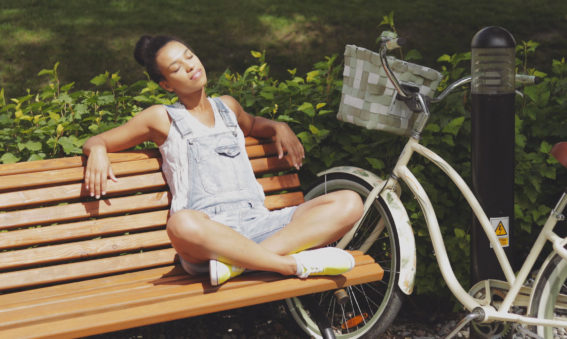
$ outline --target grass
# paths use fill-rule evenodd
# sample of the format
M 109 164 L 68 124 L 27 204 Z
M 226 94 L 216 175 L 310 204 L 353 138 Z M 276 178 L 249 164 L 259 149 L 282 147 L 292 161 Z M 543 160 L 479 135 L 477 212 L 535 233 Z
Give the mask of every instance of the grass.
M 228 67 L 241 73 L 252 61 L 249 50 L 266 50 L 272 71 L 287 78 L 286 69 L 297 68 L 300 75 L 327 55 L 342 54 L 347 42 L 374 49 L 376 36 L 385 27 L 377 28 L 383 16 L 394 10 L 397 30 L 410 41 L 408 48 L 418 49 L 424 55 L 423 64 L 439 68 L 436 60 L 441 54 L 468 51 L 473 34 L 484 26 L 497 25 L 505 27 L 512 32 L 518 41 L 531 39 L 541 43 L 536 59 L 539 68 L 548 68 L 552 58 L 560 58 L 567 55 L 567 43 L 560 34 L 567 31 L 567 2 L 554 0 L 498 0 L 456 1 L 422 0 L 409 1 L 393 0 L 388 1 L 354 0 L 347 1 L 329 0 L 325 2 L 291 0 L 278 2 L 267 0 L 232 1 L 224 0 L 169 0 L 165 1 L 131 0 L 49 0 L 3 0 L 0 5 L 0 87 L 4 88 L 8 97 L 23 95 L 27 88 L 36 89 L 41 83 L 36 75 L 41 69 L 51 68 L 57 61 L 61 62 L 60 70 L 63 83 L 75 82 L 79 88 L 87 88 L 92 77 L 106 71 L 119 72 L 125 82 L 132 82 L 145 76 L 132 57 L 133 46 L 141 34 L 168 34 L 177 36 L 188 42 L 197 52 L 212 76 L 218 75 Z

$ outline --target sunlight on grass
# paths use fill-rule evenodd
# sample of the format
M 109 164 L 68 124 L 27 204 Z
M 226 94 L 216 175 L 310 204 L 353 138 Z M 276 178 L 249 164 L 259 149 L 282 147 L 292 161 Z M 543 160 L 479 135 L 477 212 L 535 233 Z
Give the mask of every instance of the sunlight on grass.
M 8 38 L 18 42 L 19 45 L 26 44 L 39 44 L 47 42 L 52 39 L 53 39 L 54 35 L 50 30 L 44 29 L 30 30 L 19 27 L 12 32 Z
M 316 17 L 307 18 L 303 15 L 299 14 L 295 14 L 288 16 L 260 15 L 258 18 L 260 22 L 266 29 L 266 39 L 276 42 L 285 42 L 295 44 L 308 44 L 314 41 L 320 42 L 322 36 L 321 32 L 328 32 L 331 28 L 326 25 L 321 23 L 320 19 Z

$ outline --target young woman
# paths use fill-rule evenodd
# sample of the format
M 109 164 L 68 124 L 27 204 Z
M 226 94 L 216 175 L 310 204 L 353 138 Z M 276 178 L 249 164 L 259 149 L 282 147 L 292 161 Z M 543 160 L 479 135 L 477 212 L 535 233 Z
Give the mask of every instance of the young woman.
M 244 136 L 248 135 L 263 138 L 274 137 L 280 158 L 287 152 L 295 167 L 300 169 L 305 149 L 287 124 L 248 114 L 234 98 L 227 96 L 211 99 L 206 94 L 207 75 L 201 61 L 187 45 L 175 38 L 164 36 L 142 36 L 137 44 L 134 53 L 137 61 L 145 67 L 151 78 L 165 90 L 175 93 L 179 100 L 174 106 L 154 105 L 144 110 L 123 125 L 88 139 L 82 148 L 88 159 L 84 182 L 91 195 L 98 198 L 106 192 L 108 178 L 116 182 L 107 153 L 127 149 L 145 141 L 153 141 L 158 145 L 163 159 L 163 171 L 173 197 L 167 231 L 173 246 L 179 255 L 182 266 L 190 274 L 210 272 L 211 284 L 215 286 L 241 273 L 246 269 L 272 271 L 287 275 L 296 275 L 303 278 L 310 275 L 341 274 L 354 267 L 354 259 L 349 253 L 331 246 L 312 250 L 304 250 L 329 244 L 344 235 L 362 215 L 363 207 L 360 197 L 352 191 L 334 192 L 303 203 L 299 206 L 275 211 L 265 209 L 263 192 L 255 178 L 244 147 Z

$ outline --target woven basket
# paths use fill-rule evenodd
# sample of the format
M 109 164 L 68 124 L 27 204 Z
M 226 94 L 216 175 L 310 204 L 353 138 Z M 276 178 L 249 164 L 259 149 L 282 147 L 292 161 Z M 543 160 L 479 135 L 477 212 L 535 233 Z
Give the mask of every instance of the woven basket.
M 345 65 L 343 75 L 343 84 L 341 101 L 337 119 L 370 129 L 382 130 L 388 132 L 401 135 L 410 135 L 416 114 L 410 110 L 402 100 L 396 100 L 397 92 L 384 71 L 378 53 L 352 45 L 347 45 L 345 51 Z M 412 86 L 421 93 L 431 97 L 437 88 L 442 78 L 441 73 L 429 68 L 396 59 L 392 57 L 387 57 L 390 67 L 402 85 Z

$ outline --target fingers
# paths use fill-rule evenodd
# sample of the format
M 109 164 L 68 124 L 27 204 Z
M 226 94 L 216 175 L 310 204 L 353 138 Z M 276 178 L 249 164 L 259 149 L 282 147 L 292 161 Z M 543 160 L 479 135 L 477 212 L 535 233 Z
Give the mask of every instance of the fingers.
M 284 155 L 284 149 L 281 143 L 282 142 L 276 142 L 276 147 L 278 155 L 278 159 L 282 159 Z
M 281 159 L 284 153 L 284 148 L 287 152 L 292 164 L 295 168 L 299 170 L 302 165 L 303 160 L 305 157 L 305 155 L 303 146 L 297 139 L 292 142 L 284 143 L 283 147 L 278 143 L 276 144 L 278 151 L 278 157 Z
M 106 194 L 108 185 L 108 178 L 115 182 L 118 180 L 114 174 L 109 162 L 108 159 L 92 157 L 88 157 L 87 166 L 85 173 L 85 187 L 91 197 L 95 197 L 97 199 Z

